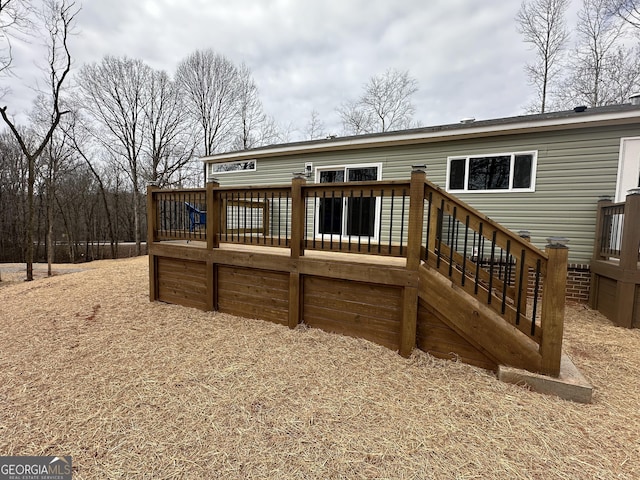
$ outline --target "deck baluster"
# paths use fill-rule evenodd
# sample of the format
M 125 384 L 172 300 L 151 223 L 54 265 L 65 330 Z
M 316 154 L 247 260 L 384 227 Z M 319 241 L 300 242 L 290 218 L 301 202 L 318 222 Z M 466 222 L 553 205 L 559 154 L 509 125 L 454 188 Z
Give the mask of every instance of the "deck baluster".
M 483 251 L 481 254 L 480 247 L 484 248 L 483 242 L 483 238 L 482 234 L 483 230 L 483 224 L 484 223 L 480 222 L 478 232 L 478 254 L 476 260 L 475 282 L 474 285 L 474 294 L 477 295 L 479 287 L 480 266 L 481 260 L 481 255 L 483 255 Z
M 391 203 L 390 216 L 389 237 L 388 243 L 389 249 L 390 252 L 392 248 L 393 221 L 394 211 L 394 207 L 395 189 L 392 189 L 391 194 Z
M 506 271 L 507 271 L 507 266 L 505 266 L 505 275 L 503 279 L 502 302 L 501 309 L 501 313 L 504 314 L 506 310 L 506 303 L 507 293 L 508 279 Z M 506 256 L 509 260 L 511 244 L 511 240 L 507 240 Z M 501 251 L 501 263 L 502 261 L 502 249 Z
M 465 224 L 465 228 L 464 247 L 463 256 L 462 269 L 461 284 L 464 288 L 466 277 L 466 264 L 467 258 L 468 236 L 470 217 L 469 215 L 466 215 Z
M 382 235 L 382 221 L 379 222 L 378 239 L 378 248 L 377 250 L 379 255 L 381 253 Z M 383 205 L 384 195 L 384 191 L 382 191 L 380 197 L 381 208 Z
M 453 217 L 452 217 L 453 226 L 451 229 L 451 239 L 449 244 L 450 246 L 449 253 L 450 251 L 449 260 L 449 277 L 451 277 L 453 273 L 454 257 L 454 237 L 453 232 L 455 231 L 455 227 L 457 211 L 457 207 L 453 207 Z
M 536 263 L 535 276 L 534 290 L 533 295 L 533 302 L 531 324 L 531 335 L 535 335 L 536 320 L 538 300 L 539 290 L 540 284 L 541 262 L 539 258 Z
M 403 254 L 403 239 L 404 235 L 405 213 L 405 207 L 406 191 L 404 188 L 402 191 L 402 207 L 401 211 L 400 232 L 400 241 L 399 252 L 402 257 Z
M 492 301 L 493 280 L 494 276 L 494 269 L 495 263 L 494 256 L 495 258 L 496 237 L 497 233 L 494 229 L 492 236 L 491 247 L 491 255 L 489 265 L 489 276 L 488 295 L 487 304 L 490 305 Z

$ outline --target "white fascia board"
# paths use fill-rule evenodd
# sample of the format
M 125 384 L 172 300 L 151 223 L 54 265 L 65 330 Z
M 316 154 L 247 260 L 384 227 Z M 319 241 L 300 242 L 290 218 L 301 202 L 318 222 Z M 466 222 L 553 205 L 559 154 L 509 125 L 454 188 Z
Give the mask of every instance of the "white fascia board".
M 467 127 L 445 128 L 441 130 L 434 129 L 420 132 L 403 133 L 393 134 L 358 136 L 350 137 L 344 140 L 334 139 L 324 142 L 314 142 L 285 145 L 277 145 L 261 149 L 217 154 L 200 158 L 204 163 L 208 163 L 246 159 L 253 159 L 277 156 L 354 149 L 425 143 L 469 137 L 488 137 L 497 135 L 556 130 L 569 127 L 582 128 L 607 124 L 631 123 L 634 119 L 640 123 L 640 108 L 628 111 L 605 113 L 589 115 L 579 114 L 573 116 L 516 122 L 475 126 L 471 124 Z

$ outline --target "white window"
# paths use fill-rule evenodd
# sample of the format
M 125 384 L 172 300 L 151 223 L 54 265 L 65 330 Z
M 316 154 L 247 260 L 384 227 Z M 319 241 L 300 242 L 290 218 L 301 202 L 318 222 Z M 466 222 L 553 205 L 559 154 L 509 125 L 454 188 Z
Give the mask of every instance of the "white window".
M 357 193 L 352 198 L 347 192 L 343 197 L 321 198 L 316 202 L 315 236 L 369 237 L 377 240 L 380 218 L 379 198 L 369 197 L 365 190 L 361 199 Z M 315 183 L 332 183 L 366 181 L 381 181 L 381 164 L 367 164 L 365 165 L 337 166 L 316 168 Z
M 450 192 L 531 192 L 535 191 L 535 179 L 537 159 L 537 151 L 455 157 L 448 157 L 447 171 L 446 190 Z
M 222 174 L 234 172 L 240 172 L 255 171 L 257 161 L 254 159 L 250 160 L 238 161 L 218 163 L 213 163 L 209 165 L 209 174 Z

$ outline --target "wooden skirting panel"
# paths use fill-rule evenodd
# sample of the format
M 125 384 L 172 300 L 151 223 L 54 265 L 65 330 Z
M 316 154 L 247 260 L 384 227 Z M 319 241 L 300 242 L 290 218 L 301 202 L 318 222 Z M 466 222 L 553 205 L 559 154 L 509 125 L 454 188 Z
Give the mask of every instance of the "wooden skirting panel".
M 206 311 L 207 303 L 206 262 L 202 262 L 180 259 L 164 257 L 156 257 L 156 268 L 158 300 L 169 303 L 202 309 Z
M 304 323 L 312 327 L 328 331 L 366 339 L 394 350 L 399 349 L 400 333 L 400 323 L 402 315 L 402 288 L 384 285 L 377 285 L 354 281 L 308 276 L 303 276 L 303 299 L 302 316 Z
M 636 286 L 635 297 L 634 313 L 633 322 L 633 327 L 636 328 L 640 328 L 640 286 Z
M 417 326 L 417 347 L 422 350 L 438 358 L 453 359 L 489 370 L 497 371 L 498 365 L 463 338 L 439 318 L 437 313 L 432 310 L 424 300 L 419 298 Z
M 256 318 L 286 325 L 288 320 L 289 282 L 289 274 L 285 273 L 240 267 L 217 265 L 217 310 L 221 312 L 249 318 Z
M 610 320 L 615 321 L 617 314 L 616 294 L 617 284 L 616 280 L 601 276 L 598 279 L 597 302 L 597 309 Z
M 417 273 L 388 265 L 355 264 L 339 261 L 312 259 L 291 259 L 269 255 L 257 256 L 250 252 L 237 252 L 224 258 L 216 248 L 207 258 L 196 248 L 174 248 L 178 258 L 152 255 L 151 267 L 155 272 L 155 281 L 149 285 L 158 295 L 150 297 L 165 302 L 269 321 L 294 328 L 299 322 L 330 332 L 366 339 L 394 350 L 400 350 L 403 328 L 410 328 L 415 318 L 415 328 L 407 341 L 407 355 L 413 345 L 437 357 L 452 359 L 495 371 L 498 363 L 538 371 L 539 356 L 535 343 L 510 327 L 499 322 L 495 313 L 471 300 L 464 293 L 451 288 L 450 281 L 423 265 Z M 175 251 L 166 247 L 166 253 L 170 255 Z M 606 279 L 604 285 L 602 292 L 607 292 Z M 196 251 L 191 258 L 184 258 Z

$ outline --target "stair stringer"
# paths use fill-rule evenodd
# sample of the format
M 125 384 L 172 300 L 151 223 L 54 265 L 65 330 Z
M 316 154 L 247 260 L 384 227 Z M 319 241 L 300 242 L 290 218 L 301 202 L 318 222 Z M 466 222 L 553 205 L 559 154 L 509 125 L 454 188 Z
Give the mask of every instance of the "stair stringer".
M 446 277 L 424 263 L 419 268 L 419 281 L 418 296 L 437 312 L 442 321 L 464 339 L 497 364 L 518 368 L 534 372 L 541 372 L 542 360 L 537 343 L 505 320 L 497 313 L 457 286 Z

